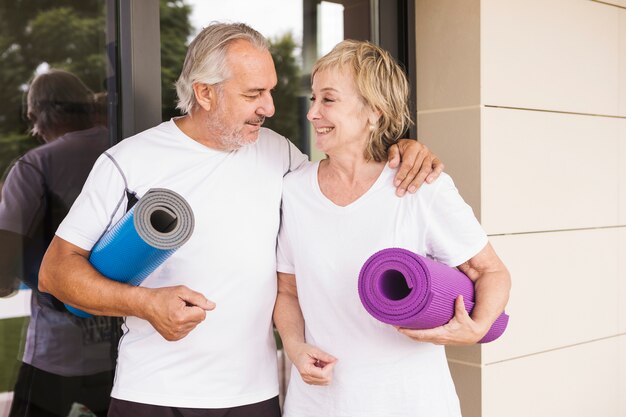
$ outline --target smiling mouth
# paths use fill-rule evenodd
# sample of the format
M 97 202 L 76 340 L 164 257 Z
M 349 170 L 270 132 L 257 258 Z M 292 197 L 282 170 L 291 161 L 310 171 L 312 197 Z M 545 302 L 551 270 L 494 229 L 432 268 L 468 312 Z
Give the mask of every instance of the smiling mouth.
M 259 127 L 262 126 L 265 120 L 265 118 L 264 116 L 259 118 L 258 119 L 246 121 L 246 125 L 247 124 Z
M 335 128 L 331 127 L 325 127 L 323 128 L 318 128 L 316 129 L 316 133 L 321 134 L 326 134 L 333 130 Z

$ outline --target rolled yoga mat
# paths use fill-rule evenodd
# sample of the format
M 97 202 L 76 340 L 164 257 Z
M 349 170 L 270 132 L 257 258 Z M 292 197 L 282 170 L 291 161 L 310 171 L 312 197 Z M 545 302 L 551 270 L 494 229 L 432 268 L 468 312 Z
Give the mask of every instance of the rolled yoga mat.
M 384 323 L 414 329 L 431 329 L 447 323 L 454 315 L 454 306 L 457 296 L 463 295 L 465 308 L 470 314 L 474 306 L 474 284 L 465 274 L 456 269 L 401 248 L 388 248 L 373 254 L 364 264 L 360 272 L 358 283 L 359 296 L 364 307 L 373 317 Z M 479 343 L 486 343 L 495 340 L 505 331 L 509 317 L 503 312 Z
M 190 206 L 181 196 L 171 190 L 154 188 L 150 190 L 108 231 L 100 239 L 93 247 L 89 260 L 93 267 L 106 277 L 121 282 L 137 286 L 190 238 L 194 227 L 194 217 Z M 66 308 L 77 316 L 86 318 L 92 315 L 66 304 Z

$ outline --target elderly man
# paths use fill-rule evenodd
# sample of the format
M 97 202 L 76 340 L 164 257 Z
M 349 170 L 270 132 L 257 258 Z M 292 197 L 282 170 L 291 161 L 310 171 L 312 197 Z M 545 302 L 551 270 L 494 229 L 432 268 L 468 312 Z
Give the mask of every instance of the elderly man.
M 265 38 L 249 27 L 241 24 L 213 24 L 203 30 L 190 45 L 177 88 L 180 109 L 187 114 L 120 142 L 97 161 L 80 196 L 59 229 L 44 259 L 39 287 L 68 303 L 92 314 L 126 317 L 109 416 L 279 416 L 276 356 L 271 319 L 276 294 L 275 253 L 283 175 L 306 163 L 306 158 L 286 138 L 261 127 L 265 118 L 275 114 L 271 93 L 278 80 Z M 88 264 L 89 251 L 106 229 L 123 215 L 124 199 L 129 191 L 141 196 L 152 187 L 173 189 L 187 200 L 195 213 L 195 229 L 192 238 L 137 288 L 106 279 Z M 439 175 L 440 163 L 430 174 L 433 157 L 417 143 L 405 163 L 428 166 L 420 178 Z M 400 187 L 406 189 L 410 180 L 400 181 Z M 399 177 L 411 169 L 405 167 Z

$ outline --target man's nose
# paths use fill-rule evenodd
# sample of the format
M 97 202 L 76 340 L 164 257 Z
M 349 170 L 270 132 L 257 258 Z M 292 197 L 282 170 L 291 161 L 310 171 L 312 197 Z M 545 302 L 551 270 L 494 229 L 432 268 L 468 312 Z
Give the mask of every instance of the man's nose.
M 267 92 L 269 93 L 263 95 L 261 104 L 257 110 L 257 114 L 267 117 L 272 117 L 275 112 L 275 108 L 273 100 L 271 93 Z

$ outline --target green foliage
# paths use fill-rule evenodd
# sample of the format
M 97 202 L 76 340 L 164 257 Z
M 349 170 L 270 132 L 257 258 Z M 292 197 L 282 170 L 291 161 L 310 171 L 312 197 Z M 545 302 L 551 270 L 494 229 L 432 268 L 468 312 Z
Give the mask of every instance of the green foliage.
M 20 318 L 2 319 L 0 321 L 0 350 L 0 392 L 12 391 L 15 383 L 20 363 L 21 355 L 20 351 L 22 346 L 25 335 L 25 330 L 28 324 L 29 319 L 26 317 L 18 317 Z
M 186 53 L 187 45 L 187 40 L 192 32 L 192 27 L 189 18 L 191 11 L 191 7 L 182 1 L 176 1 L 160 0 L 161 66 L 162 106 L 162 120 L 168 120 L 172 117 L 180 115 L 176 107 L 176 93 L 174 84 L 180 74 Z
M 275 131 L 288 138 L 297 146 L 301 148 L 301 139 L 299 133 L 299 117 L 298 96 L 299 90 L 300 72 L 298 64 L 295 58 L 294 52 L 297 46 L 291 33 L 288 33 L 275 39 L 270 39 L 270 51 L 275 64 L 278 78 L 278 82 L 273 94 L 274 101 L 276 112 L 274 117 L 266 121 L 265 126 Z
M 105 91 L 106 65 L 105 0 L 16 0 L 0 2 L 0 100 L 3 104 L 0 108 L 0 172 L 4 172 L 10 162 L 38 143 L 34 138 L 28 138 L 28 125 L 23 116 L 24 89 L 40 64 L 46 63 L 51 67 L 64 69 L 76 74 L 95 92 Z M 160 0 L 162 97 L 162 115 L 165 120 L 177 115 L 174 83 L 180 72 L 186 51 L 186 43 L 192 29 L 189 19 L 191 7 L 180 0 L 176 1 Z
M 11 161 L 39 143 L 37 140 L 28 136 L 28 125 L 24 117 L 24 89 L 42 62 L 52 67 L 64 69 L 75 73 L 95 92 L 104 90 L 104 80 L 106 76 L 105 45 L 105 2 L 100 0 L 17 0 L 0 2 L 0 100 L 3 104 L 0 108 L 0 172 L 4 172 Z

